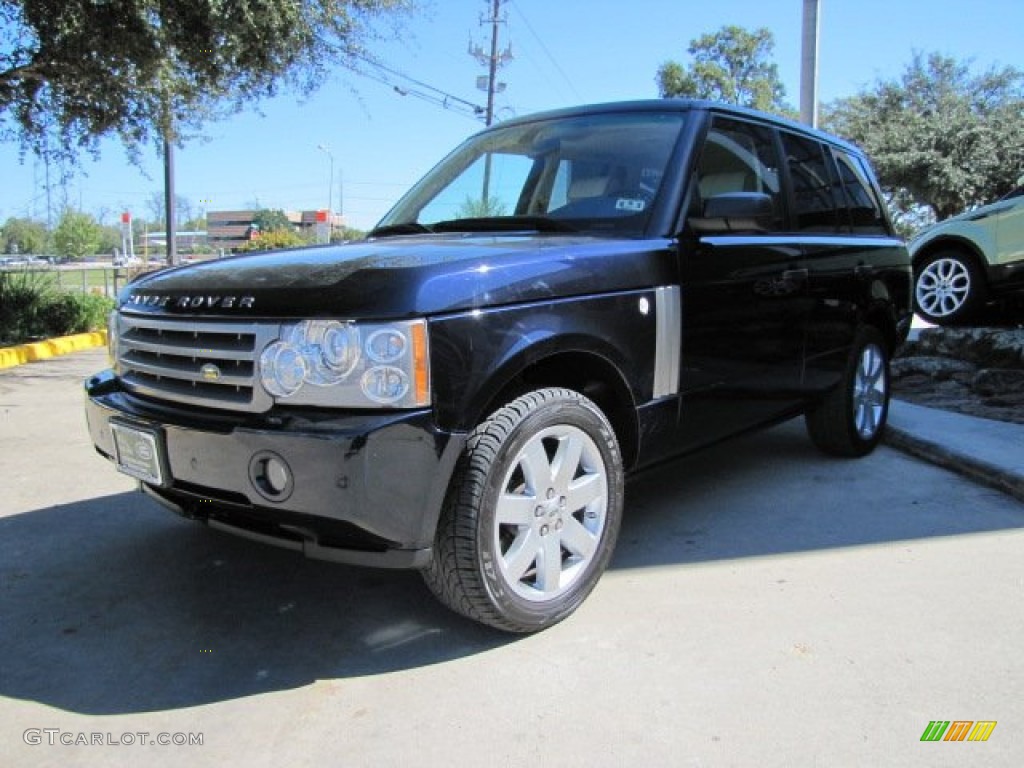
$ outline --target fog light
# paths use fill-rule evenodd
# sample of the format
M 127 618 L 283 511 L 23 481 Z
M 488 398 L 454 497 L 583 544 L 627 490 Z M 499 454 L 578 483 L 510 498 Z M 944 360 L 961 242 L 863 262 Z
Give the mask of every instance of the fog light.
M 294 484 L 293 476 L 290 468 L 283 458 L 272 452 L 264 451 L 257 454 L 252 458 L 249 469 L 250 479 L 256 490 L 267 499 L 274 501 L 283 501 L 291 495 Z
M 264 463 L 265 477 L 268 485 L 272 491 L 279 494 L 285 490 L 289 482 L 289 478 L 288 469 L 284 463 L 275 458 L 270 458 Z

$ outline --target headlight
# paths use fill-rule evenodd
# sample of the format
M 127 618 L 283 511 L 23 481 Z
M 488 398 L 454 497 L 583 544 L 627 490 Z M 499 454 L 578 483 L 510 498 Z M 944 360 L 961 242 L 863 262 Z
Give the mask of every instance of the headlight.
M 283 326 L 277 339 L 265 347 L 259 356 L 259 377 L 264 389 L 280 403 L 334 407 L 390 407 L 401 408 L 422 407 L 430 404 L 429 368 L 425 320 L 383 324 L 358 324 L 327 320 L 312 320 Z

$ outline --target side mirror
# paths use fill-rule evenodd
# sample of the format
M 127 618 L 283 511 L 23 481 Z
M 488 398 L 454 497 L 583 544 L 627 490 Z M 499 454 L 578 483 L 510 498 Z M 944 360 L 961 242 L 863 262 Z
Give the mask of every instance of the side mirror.
M 768 194 L 750 192 L 733 192 L 713 196 L 704 201 L 702 215 L 698 217 L 690 217 L 688 221 L 691 227 L 699 234 L 718 234 L 736 232 L 761 232 L 769 230 L 775 214 L 773 200 Z

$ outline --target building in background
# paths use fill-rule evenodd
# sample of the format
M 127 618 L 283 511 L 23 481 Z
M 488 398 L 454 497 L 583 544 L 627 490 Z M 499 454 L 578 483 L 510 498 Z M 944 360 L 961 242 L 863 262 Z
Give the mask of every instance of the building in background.
M 241 247 L 258 235 L 253 223 L 258 210 L 239 210 L 235 211 L 208 211 L 206 215 L 207 223 L 207 245 L 216 252 L 222 250 L 233 250 Z M 309 210 L 300 212 L 288 211 L 284 212 L 296 232 L 303 237 L 308 237 L 312 243 L 317 241 L 318 214 L 321 226 L 327 221 L 330 229 L 341 231 L 344 221 L 343 216 L 336 213 L 328 216 L 326 211 Z
M 178 231 L 175 236 L 176 243 L 179 250 L 186 252 L 190 252 L 202 249 L 207 245 L 207 232 L 202 230 L 186 231 Z M 149 251 L 159 251 L 166 252 L 166 233 L 161 230 L 146 233 L 139 235 L 139 244 L 138 248 L 148 254 Z

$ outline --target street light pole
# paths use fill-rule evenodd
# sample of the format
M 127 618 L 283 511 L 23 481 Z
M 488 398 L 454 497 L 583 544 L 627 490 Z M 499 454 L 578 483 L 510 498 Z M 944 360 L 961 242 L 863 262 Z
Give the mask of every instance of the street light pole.
M 163 142 L 164 148 L 165 211 L 165 232 L 167 261 L 168 265 L 177 265 L 179 261 L 176 242 L 176 231 L 177 225 L 174 162 L 174 139 L 169 110 L 165 118 Z
M 819 0 L 803 0 L 800 104 L 801 108 L 801 121 L 813 127 L 817 127 L 818 120 L 817 93 L 819 30 Z
M 328 207 L 327 211 L 328 219 L 328 243 L 330 243 L 333 232 L 333 216 L 332 212 L 333 200 L 334 159 L 334 157 L 329 148 L 323 144 L 319 144 L 317 148 L 327 154 L 330 160 L 330 173 L 329 184 Z

